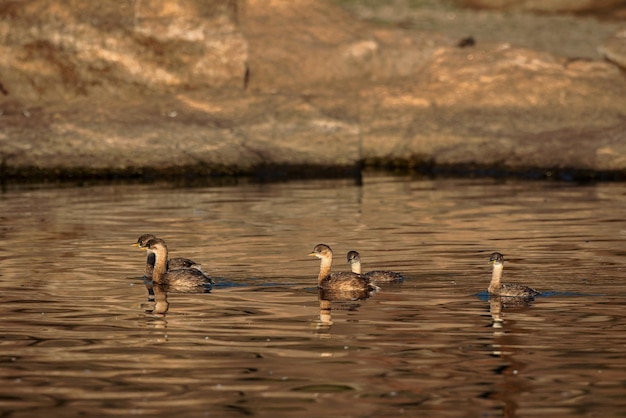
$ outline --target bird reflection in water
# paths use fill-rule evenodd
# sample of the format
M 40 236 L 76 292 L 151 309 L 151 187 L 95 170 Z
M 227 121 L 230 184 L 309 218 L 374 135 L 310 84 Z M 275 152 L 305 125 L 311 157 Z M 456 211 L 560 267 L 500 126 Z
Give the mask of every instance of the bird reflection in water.
M 489 307 L 492 320 L 492 328 L 503 328 L 504 319 L 503 318 L 503 309 L 510 309 L 519 308 L 523 311 L 531 306 L 534 299 L 533 297 L 513 297 L 490 295 L 489 298 Z
M 145 312 L 164 316 L 169 310 L 168 293 L 185 294 L 198 294 L 211 293 L 211 289 L 206 287 L 201 286 L 193 288 L 187 288 L 182 290 L 178 288 L 174 287 L 174 291 L 172 291 L 171 287 L 167 285 L 154 283 L 152 287 L 154 296 L 154 305 L 152 309 Z
M 332 319 L 332 302 L 341 303 L 341 310 L 356 311 L 360 306 L 359 301 L 366 300 L 376 292 L 365 289 L 341 290 L 319 288 L 318 293 L 319 305 L 320 309 L 319 320 L 314 321 L 312 325 L 315 329 L 317 333 L 322 334 L 329 332 L 334 323 Z
M 167 295 L 167 291 L 164 286 L 158 285 L 153 286 L 154 296 L 154 305 L 153 309 L 148 312 L 157 315 L 164 315 L 168 312 L 169 308 L 169 304 Z
M 502 417 L 516 417 L 519 407 L 516 400 L 519 398 L 520 394 L 531 390 L 529 383 L 522 376 L 522 372 L 526 368 L 526 364 L 516 358 L 515 347 L 524 347 L 524 342 L 519 339 L 525 334 L 516 328 L 515 320 L 508 321 L 504 320 L 505 313 L 522 313 L 530 309 L 533 298 L 523 297 L 510 297 L 490 295 L 489 300 L 489 309 L 492 320 L 493 340 L 490 355 L 498 358 L 504 362 L 493 370 L 495 380 L 492 389 L 482 394 L 482 398 L 496 400 L 502 403 Z

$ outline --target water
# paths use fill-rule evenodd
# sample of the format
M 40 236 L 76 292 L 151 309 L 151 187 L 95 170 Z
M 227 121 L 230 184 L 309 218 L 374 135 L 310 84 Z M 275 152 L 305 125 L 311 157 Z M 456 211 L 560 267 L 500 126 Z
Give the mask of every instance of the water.
M 440 179 L 428 180 L 368 174 L 360 187 L 351 180 L 314 181 L 187 188 L 169 184 L 11 187 L 0 195 L 3 209 L 0 220 L 0 308 L 2 312 L 0 343 L 0 415 L 9 417 L 56 416 L 281 416 L 422 416 L 435 417 L 624 416 L 626 379 L 625 254 L 626 184 L 579 185 L 549 182 Z M 167 294 L 167 313 L 156 313 L 141 279 L 146 254 L 130 245 L 146 231 L 166 239 L 172 256 L 191 257 L 219 279 L 211 294 Z M 335 249 L 335 270 L 346 270 L 345 253 L 352 249 L 360 250 L 365 270 L 384 268 L 404 272 L 405 283 L 385 286 L 369 300 L 320 301 L 315 283 L 319 261 L 306 255 L 321 241 Z M 488 258 L 493 250 L 505 254 L 505 277 L 547 292 L 528 306 L 502 306 L 484 296 L 490 273 Z

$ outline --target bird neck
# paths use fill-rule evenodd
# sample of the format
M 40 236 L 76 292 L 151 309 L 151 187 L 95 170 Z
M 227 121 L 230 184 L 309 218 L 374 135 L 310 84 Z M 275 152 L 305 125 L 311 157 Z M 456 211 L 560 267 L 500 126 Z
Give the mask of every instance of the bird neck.
M 501 281 L 503 270 L 503 264 L 494 264 L 493 269 L 491 281 L 488 290 L 491 293 L 497 293 L 501 286 Z
M 357 274 L 361 274 L 361 265 L 360 261 L 353 261 L 355 262 L 351 262 L 351 270 L 352 272 Z
M 332 261 L 332 257 L 326 257 L 328 258 L 323 258 L 321 259 L 320 270 L 318 277 L 318 285 L 322 283 L 323 280 L 329 276 L 330 276 Z
M 152 276 L 154 283 L 161 283 L 163 277 L 167 271 L 167 249 L 163 248 L 159 248 L 155 253 L 155 262 L 153 271 Z
M 147 278 L 152 278 L 153 274 L 153 271 L 155 263 L 155 254 L 150 252 L 148 252 L 146 261 L 146 265 L 144 271 L 144 277 Z

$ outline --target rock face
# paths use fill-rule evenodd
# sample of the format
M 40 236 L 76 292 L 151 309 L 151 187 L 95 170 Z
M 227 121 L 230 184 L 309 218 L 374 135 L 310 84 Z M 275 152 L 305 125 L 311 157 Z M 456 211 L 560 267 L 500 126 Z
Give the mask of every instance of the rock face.
M 246 68 L 247 43 L 236 27 L 237 5 L 235 1 L 203 1 L 183 0 L 171 2 L 163 0 L 122 0 L 111 4 L 99 2 L 37 0 L 26 2 L 9 0 L 0 12 L 0 35 L 3 60 L 1 78 L 6 96 L 26 101 L 79 97 L 106 92 L 122 92 L 130 87 L 139 91 L 183 88 L 187 86 L 210 87 L 242 85 Z
M 314 0 L 126 0 L 106 3 L 51 0 L 16 1 L 6 1 L 0 9 L 0 156 L 3 177 L 234 174 L 279 170 L 315 174 L 356 169 L 363 163 L 383 166 L 496 168 L 507 171 L 574 169 L 595 172 L 626 173 L 626 82 L 617 65 L 598 58 L 581 58 L 494 41 L 459 44 L 459 38 L 446 35 L 446 30 L 425 32 L 407 25 L 380 25 L 362 20 L 329 2 Z
M 480 8 L 496 9 L 501 10 L 520 10 L 538 12 L 548 12 L 552 13 L 559 12 L 579 13 L 586 12 L 595 12 L 610 11 L 622 7 L 626 7 L 626 2 L 623 0 L 456 0 L 456 2 L 464 6 Z
M 609 36 L 599 47 L 599 52 L 608 60 L 613 62 L 618 65 L 623 69 L 626 69 L 626 27 Z

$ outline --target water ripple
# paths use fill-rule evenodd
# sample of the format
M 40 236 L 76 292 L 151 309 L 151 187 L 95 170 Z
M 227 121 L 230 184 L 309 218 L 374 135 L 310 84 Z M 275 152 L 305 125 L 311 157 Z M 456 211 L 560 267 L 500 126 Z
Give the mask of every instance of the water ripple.
M 274 416 L 299 414 L 309 416 L 458 416 L 459 410 L 468 416 L 585 415 L 612 416 L 626 407 L 622 399 L 626 338 L 623 240 L 626 235 L 626 186 L 617 183 L 580 186 L 557 183 L 482 180 L 422 179 L 369 175 L 360 187 L 351 181 L 319 181 L 213 187 L 177 188 L 166 185 L 101 185 L 72 188 L 34 187 L 9 189 L 3 193 L 4 212 L 0 229 L 0 303 L 3 313 L 3 331 L 0 340 L 0 365 L 3 393 L 0 403 L 7 416 L 146 415 Z M 141 279 L 145 254 L 129 246 L 146 231 L 165 238 L 173 255 L 193 258 L 218 280 L 211 294 L 166 294 L 167 310 L 154 308 Z M 315 287 L 319 261 L 306 256 L 319 241 L 331 245 L 335 251 L 334 270 L 347 270 L 345 252 L 359 249 L 366 270 L 387 269 L 403 272 L 405 282 L 385 286 L 370 298 L 358 300 L 321 300 Z M 490 275 L 488 256 L 494 250 L 506 254 L 506 281 L 528 284 L 544 292 L 530 304 L 496 303 L 485 294 Z

